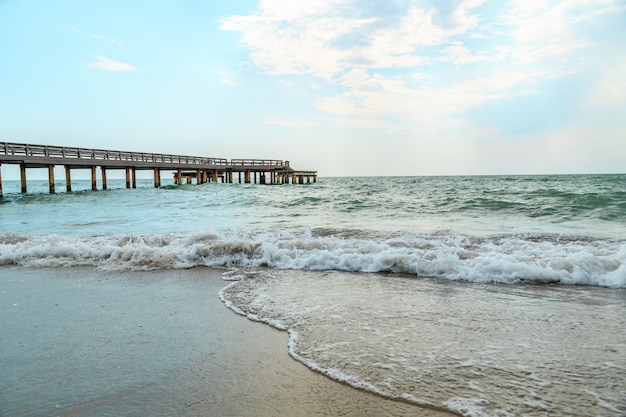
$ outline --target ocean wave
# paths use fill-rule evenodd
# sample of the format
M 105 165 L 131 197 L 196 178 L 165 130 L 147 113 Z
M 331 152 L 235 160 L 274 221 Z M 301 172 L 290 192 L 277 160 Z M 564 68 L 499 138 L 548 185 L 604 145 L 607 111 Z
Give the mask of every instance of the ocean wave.
M 333 270 L 357 272 L 385 272 L 477 282 L 515 283 L 528 282 L 591 285 L 626 289 L 626 241 L 614 240 L 601 240 L 558 235 L 512 235 L 481 237 L 437 235 L 390 235 L 321 229 L 299 233 L 270 231 L 226 234 L 214 233 L 198 233 L 186 236 L 177 235 L 76 237 L 61 235 L 25 235 L 10 233 L 0 234 L 0 265 L 10 265 L 36 267 L 61 267 L 86 266 L 109 270 L 139 270 L 180 269 L 201 266 L 226 267 L 263 267 L 298 270 Z

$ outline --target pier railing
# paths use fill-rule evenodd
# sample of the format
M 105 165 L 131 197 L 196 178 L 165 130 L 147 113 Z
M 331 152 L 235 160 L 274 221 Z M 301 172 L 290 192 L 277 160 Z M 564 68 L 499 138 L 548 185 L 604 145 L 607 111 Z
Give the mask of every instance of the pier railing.
M 175 163 L 203 165 L 227 165 L 229 161 L 225 158 L 209 158 L 190 156 L 133 152 L 72 147 L 64 147 L 41 145 L 21 144 L 15 143 L 3 142 L 0 146 L 0 154 L 10 156 L 45 157 L 67 158 L 112 161 L 144 162 L 151 163 Z
M 256 159 L 231 159 L 231 165 L 236 166 L 280 166 L 289 167 L 289 161 L 278 160 Z

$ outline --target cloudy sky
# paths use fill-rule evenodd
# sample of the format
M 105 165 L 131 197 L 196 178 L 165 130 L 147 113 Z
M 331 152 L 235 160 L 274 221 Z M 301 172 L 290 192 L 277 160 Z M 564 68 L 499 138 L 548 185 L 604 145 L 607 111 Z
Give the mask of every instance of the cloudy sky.
M 626 172 L 626 0 L 208 0 L 109 0 L 0 0 L 0 141 L 86 147 L 232 158 L 270 158 L 290 160 L 296 169 L 318 169 L 321 176 L 358 175 L 426 175 Z

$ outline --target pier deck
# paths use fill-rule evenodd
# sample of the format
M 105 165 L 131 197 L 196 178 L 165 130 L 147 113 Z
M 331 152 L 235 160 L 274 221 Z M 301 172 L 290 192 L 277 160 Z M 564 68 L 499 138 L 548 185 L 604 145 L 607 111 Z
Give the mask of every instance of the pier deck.
M 58 164 L 65 167 L 67 192 L 71 192 L 71 169 L 91 169 L 92 189 L 97 191 L 97 166 L 101 171 L 102 189 L 106 189 L 106 171 L 113 169 L 124 169 L 126 173 L 126 188 L 136 188 L 136 170 L 153 170 L 155 187 L 161 187 L 161 171 L 174 171 L 174 184 L 181 184 L 184 177 L 189 183 L 193 177 L 197 184 L 220 180 L 226 183 L 232 183 L 234 174 L 238 174 L 239 182 L 249 183 L 257 183 L 257 174 L 261 184 L 289 184 L 300 184 L 316 182 L 318 172 L 293 170 L 288 161 L 256 159 L 238 159 L 214 158 L 95 149 L 0 142 L 0 164 L 16 164 L 20 166 L 21 192 L 27 193 L 26 168 L 48 168 L 50 189 L 51 194 L 55 192 L 54 168 Z M 2 178 L 0 169 L 0 198 L 2 195 Z

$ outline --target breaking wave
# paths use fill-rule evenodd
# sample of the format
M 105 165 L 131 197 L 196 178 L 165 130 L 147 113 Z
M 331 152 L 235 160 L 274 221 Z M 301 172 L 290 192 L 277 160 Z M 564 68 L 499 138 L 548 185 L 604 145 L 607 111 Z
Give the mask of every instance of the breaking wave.
M 387 235 L 337 230 L 316 229 L 299 233 L 287 232 L 267 232 L 231 234 L 201 233 L 185 236 L 178 235 L 75 237 L 60 235 L 24 235 L 13 233 L 0 234 L 0 266 L 52 267 L 90 266 L 106 270 L 138 270 L 181 269 L 199 266 L 224 267 L 265 267 L 296 270 L 332 270 L 358 272 L 388 272 L 475 282 L 519 283 L 528 282 L 592 285 L 616 288 L 626 288 L 626 240 L 596 240 L 588 238 L 557 235 L 508 235 L 484 237 L 429 235 Z

